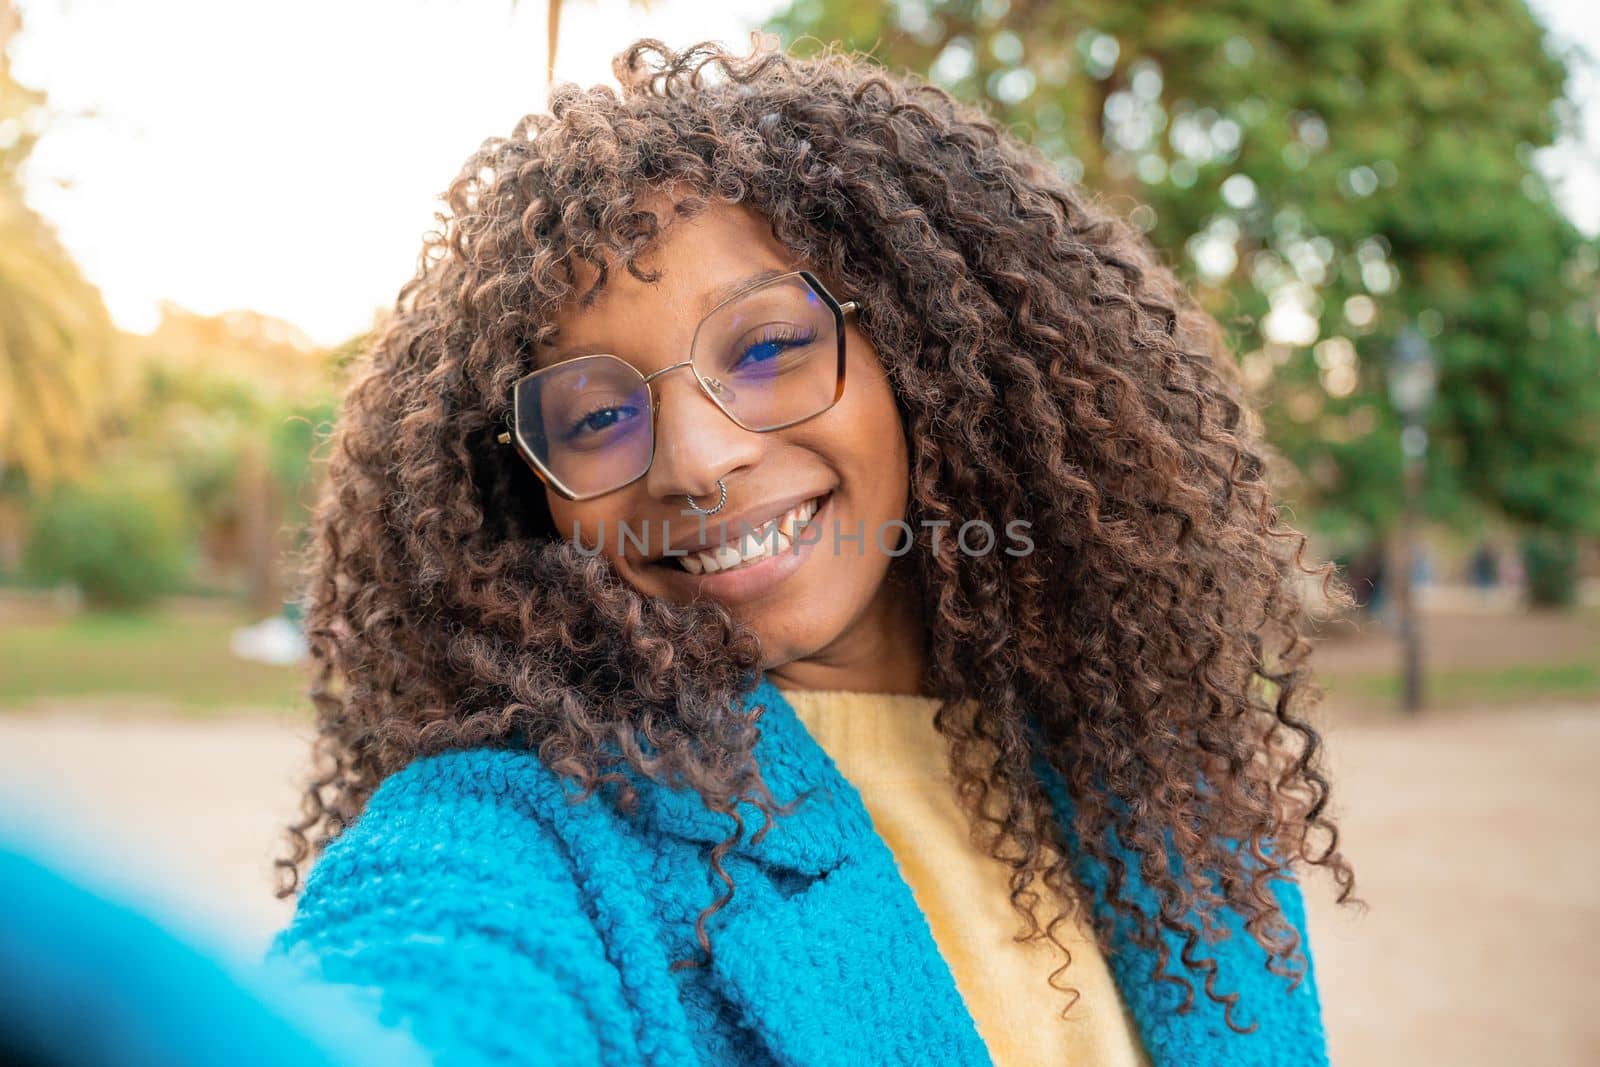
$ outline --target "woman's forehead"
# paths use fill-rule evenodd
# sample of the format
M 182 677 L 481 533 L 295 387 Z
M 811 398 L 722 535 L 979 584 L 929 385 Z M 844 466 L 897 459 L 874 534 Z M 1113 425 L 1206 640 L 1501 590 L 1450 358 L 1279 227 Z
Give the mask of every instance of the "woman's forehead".
M 690 216 L 658 214 L 663 224 L 653 241 L 634 260 L 640 272 L 654 277 L 648 282 L 633 275 L 618 257 L 607 257 L 603 284 L 597 265 L 575 257 L 572 263 L 574 294 L 552 316 L 556 331 L 540 348 L 551 359 L 562 345 L 581 341 L 583 334 L 625 322 L 642 312 L 671 308 L 681 314 L 701 316 L 748 288 L 805 265 L 774 238 L 764 216 L 744 206 L 715 203 Z

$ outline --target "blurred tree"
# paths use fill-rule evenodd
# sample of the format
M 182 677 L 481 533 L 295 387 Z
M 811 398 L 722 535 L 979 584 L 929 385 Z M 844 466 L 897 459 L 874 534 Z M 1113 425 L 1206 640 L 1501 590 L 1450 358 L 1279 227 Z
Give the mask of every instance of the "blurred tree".
M 98 291 L 85 281 L 50 229 L 24 201 L 18 172 L 34 147 L 45 116 L 45 95 L 19 85 L 11 75 L 8 46 L 20 24 L 9 0 L 0 0 L 0 492 L 15 500 L 26 485 L 41 487 L 83 470 L 94 450 L 100 414 L 105 410 L 112 326 Z
M 335 408 L 339 353 L 318 347 L 290 324 L 254 312 L 238 311 L 207 317 L 164 303 L 160 325 L 148 336 L 126 336 L 122 350 L 138 384 L 117 407 L 111 446 L 120 457 L 157 464 L 173 473 L 202 541 L 202 560 L 216 570 L 242 572 L 245 598 L 260 611 L 278 610 L 286 548 L 307 517 L 305 489 L 314 476 L 312 449 L 331 422 Z
M 1523 0 L 1440 3 L 1435 0 L 1214 0 L 1179 5 L 1148 0 L 798 0 L 770 26 L 802 52 L 837 39 L 894 68 L 917 71 L 990 112 L 1147 234 L 1226 329 L 1274 442 L 1300 474 L 1289 496 L 1310 505 L 1307 520 L 1337 544 L 1353 551 L 1390 533 L 1401 506 L 1399 424 L 1386 396 L 1384 371 L 1394 335 L 1409 321 L 1431 338 L 1440 362 L 1440 389 L 1429 427 L 1434 447 L 1427 508 L 1435 518 L 1465 522 L 1485 510 L 1533 527 L 1570 532 L 1600 530 L 1600 254 L 1557 209 L 1532 160 L 1574 116 L 1564 96 L 1566 61 L 1549 53 Z
M 89 606 L 100 608 L 136 608 L 175 588 L 188 565 L 189 540 L 184 502 L 169 473 L 155 466 L 118 463 L 95 472 L 88 478 L 56 483 L 47 491 L 35 495 L 30 503 L 30 528 L 24 562 L 25 571 L 35 580 L 76 586 Z
M 331 420 L 340 354 L 322 350 L 291 325 L 248 310 L 204 317 L 164 303 L 160 325 L 150 336 L 117 334 L 96 291 L 85 282 L 49 228 L 23 201 L 19 172 L 45 123 L 45 96 L 13 81 L 6 48 L 20 25 L 9 0 L 0 0 L 0 569 L 21 565 L 38 577 L 78 581 L 96 602 L 131 602 L 169 585 L 194 556 L 192 538 L 201 537 L 201 561 L 220 571 L 242 570 L 249 599 L 263 610 L 276 610 L 284 543 L 304 523 L 303 490 L 311 478 L 313 431 Z M 146 521 L 131 516 L 156 496 L 115 490 L 107 471 L 163 471 L 162 513 Z M 55 543 L 70 520 L 111 522 L 112 529 L 76 531 L 82 553 Z M 147 571 L 153 578 L 143 586 L 107 561 L 125 548 L 128 568 Z M 158 550 L 150 541 L 161 536 L 175 539 Z M 182 515 L 166 516 L 174 498 Z

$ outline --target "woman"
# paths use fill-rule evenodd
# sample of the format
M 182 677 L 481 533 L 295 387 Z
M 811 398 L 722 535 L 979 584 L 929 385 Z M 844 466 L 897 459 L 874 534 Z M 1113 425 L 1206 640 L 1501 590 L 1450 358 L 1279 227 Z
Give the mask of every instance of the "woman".
M 323 758 L 286 872 L 318 858 L 275 950 L 326 980 L 368 987 L 381 1013 L 449 1063 L 1320 1063 L 1325 1049 L 1294 864 L 1327 867 L 1346 901 L 1354 885 L 1327 808 L 1297 588 L 1304 539 L 1280 520 L 1263 479 L 1264 457 L 1215 332 L 1138 236 L 984 117 L 941 92 L 834 53 L 809 60 L 637 41 L 615 61 L 625 92 L 564 86 L 508 138 L 487 140 L 448 190 L 448 210 L 344 403 L 311 556 L 307 619 Z

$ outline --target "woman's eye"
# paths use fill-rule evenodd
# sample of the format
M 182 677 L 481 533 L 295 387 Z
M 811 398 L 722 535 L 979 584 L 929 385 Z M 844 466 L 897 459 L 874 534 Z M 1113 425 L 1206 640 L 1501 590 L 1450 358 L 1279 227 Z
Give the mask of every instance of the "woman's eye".
M 764 362 L 774 358 L 782 352 L 787 346 L 778 342 L 766 341 L 751 346 L 745 350 L 740 361 L 743 364 Z
M 625 420 L 634 417 L 638 411 L 630 406 L 609 406 L 596 409 L 574 421 L 564 436 L 566 440 L 570 441 L 586 434 L 595 434 L 610 428 Z
M 735 367 L 742 367 L 764 363 L 775 359 L 788 349 L 804 346 L 814 338 L 813 331 L 798 331 L 790 329 L 783 329 L 769 334 L 745 347 L 735 362 Z

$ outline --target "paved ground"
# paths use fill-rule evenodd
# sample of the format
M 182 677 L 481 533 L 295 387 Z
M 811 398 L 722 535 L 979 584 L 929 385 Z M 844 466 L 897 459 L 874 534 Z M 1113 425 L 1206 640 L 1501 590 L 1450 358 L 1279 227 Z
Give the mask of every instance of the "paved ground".
M 1312 936 L 1335 1064 L 1600 1064 L 1600 1018 L 1590 1005 L 1596 950 L 1600 948 L 1600 856 L 1594 848 L 1593 818 L 1600 809 L 1600 780 L 1594 772 L 1600 749 L 1600 707 L 1570 707 L 1442 713 L 1419 722 L 1372 724 L 1327 729 L 1344 848 L 1355 865 L 1360 893 L 1371 905 L 1364 915 L 1331 906 L 1331 880 L 1317 878 L 1308 888 Z
M 1331 907 L 1329 886 L 1320 878 L 1308 886 L 1313 945 L 1336 1064 L 1600 1064 L 1600 1015 L 1589 1004 L 1600 933 L 1600 868 L 1591 821 L 1600 807 L 1600 706 L 1446 712 L 1412 723 L 1360 721 L 1328 728 L 1345 846 L 1371 909 L 1363 915 Z M 306 727 L 282 718 L 180 719 L 138 714 L 116 718 L 59 708 L 49 714 L 0 715 L 0 779 L 26 817 L 63 824 L 126 865 L 125 875 L 163 898 L 193 927 L 245 952 L 256 952 L 287 914 L 271 893 L 270 861 L 306 754 Z
M 299 780 L 308 759 L 310 728 L 285 716 L 176 717 L 140 711 L 122 719 L 62 705 L 49 713 L 0 714 L 0 798 L 13 810 L 20 804 L 28 821 L 71 833 L 72 844 L 91 844 L 104 851 L 106 862 L 134 888 L 164 895 L 199 927 L 245 951 L 259 947 L 287 918 L 290 907 L 273 896 L 272 858 L 280 853 L 280 830 L 296 810 Z

